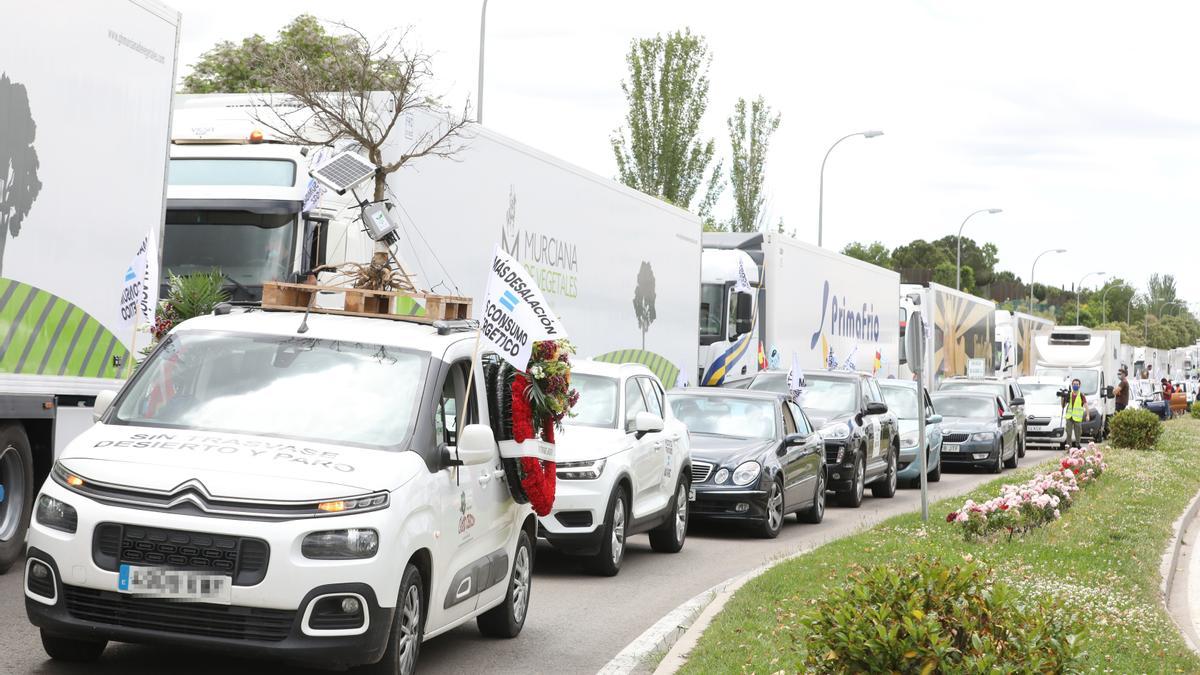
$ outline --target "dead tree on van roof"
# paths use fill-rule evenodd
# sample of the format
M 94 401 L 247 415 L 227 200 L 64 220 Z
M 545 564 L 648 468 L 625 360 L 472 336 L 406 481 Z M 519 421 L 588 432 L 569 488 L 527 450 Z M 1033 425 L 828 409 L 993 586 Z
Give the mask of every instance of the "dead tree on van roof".
M 411 46 L 408 31 L 386 33 L 373 40 L 360 31 L 345 24 L 335 23 L 342 33 L 320 58 L 280 52 L 275 63 L 268 65 L 273 94 L 264 94 L 262 106 L 254 118 L 284 143 L 356 149 L 379 168 L 375 174 L 371 200 L 377 202 L 385 200 L 388 176 L 415 160 L 428 157 L 452 159 L 461 148 L 459 141 L 469 123 L 469 101 L 459 117 L 448 112 L 428 90 L 432 79 L 431 56 Z M 399 276 L 384 273 L 389 265 L 399 267 L 385 247 L 377 246 L 370 267 L 372 273 L 362 280 L 370 288 L 377 279 L 402 278 L 411 290 L 411 277 L 402 270 Z M 411 119 L 410 114 L 424 112 L 434 117 L 435 123 Z

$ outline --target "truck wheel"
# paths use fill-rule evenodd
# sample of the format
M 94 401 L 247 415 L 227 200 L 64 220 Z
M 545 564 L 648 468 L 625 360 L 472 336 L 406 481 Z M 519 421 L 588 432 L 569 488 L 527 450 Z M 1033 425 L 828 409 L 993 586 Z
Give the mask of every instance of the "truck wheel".
M 34 495 L 33 461 L 29 441 L 23 427 L 17 423 L 0 424 L 0 574 L 4 573 L 24 555 L 25 535 L 30 522 Z
M 363 669 L 367 673 L 374 675 L 411 675 L 416 672 L 417 662 L 423 637 L 425 614 L 425 592 L 420 570 L 410 562 L 405 568 L 386 650 L 380 661 Z
M 660 526 L 649 532 L 649 539 L 651 547 L 655 552 L 670 553 L 677 553 L 683 548 L 686 537 L 689 510 L 688 497 L 689 486 L 686 480 L 680 479 L 671 504 L 671 516 Z
M 523 528 L 519 534 L 514 556 L 514 561 L 507 594 L 504 602 L 477 617 L 477 626 L 483 636 L 499 638 L 514 638 L 521 632 L 527 613 L 531 591 L 533 558 L 532 546 L 527 532 Z
M 884 475 L 871 486 L 873 496 L 877 498 L 892 498 L 896 494 L 898 466 L 898 449 L 890 449 L 888 455 L 887 467 Z
M 855 466 L 855 472 L 852 485 L 850 491 L 838 493 L 838 501 L 840 506 L 852 508 L 858 508 L 861 504 L 863 499 L 865 488 L 865 456 L 861 454 Z
M 619 484 L 610 499 L 608 513 L 605 520 L 601 546 L 599 552 L 589 560 L 589 566 L 594 573 L 603 576 L 615 576 L 620 570 L 625 550 L 629 511 L 625 489 Z
M 64 637 L 48 633 L 42 628 L 40 634 L 44 650 L 52 659 L 71 662 L 92 662 L 98 659 L 106 647 L 107 640 L 84 640 Z

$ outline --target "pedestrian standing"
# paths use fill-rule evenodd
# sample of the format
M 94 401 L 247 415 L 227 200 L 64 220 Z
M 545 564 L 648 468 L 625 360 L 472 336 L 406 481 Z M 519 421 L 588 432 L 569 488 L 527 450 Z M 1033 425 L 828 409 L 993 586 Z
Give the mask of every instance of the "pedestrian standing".
M 1123 368 L 1119 374 L 1119 381 L 1114 391 L 1116 412 L 1119 412 L 1127 408 L 1130 397 L 1130 388 L 1127 379 L 1127 372 Z
M 1080 448 L 1082 440 L 1082 426 L 1085 420 L 1090 421 L 1091 413 L 1087 406 L 1086 396 L 1081 392 L 1081 381 L 1077 378 L 1071 381 L 1071 386 L 1067 396 L 1063 400 L 1063 414 L 1066 431 L 1066 443 L 1072 447 Z

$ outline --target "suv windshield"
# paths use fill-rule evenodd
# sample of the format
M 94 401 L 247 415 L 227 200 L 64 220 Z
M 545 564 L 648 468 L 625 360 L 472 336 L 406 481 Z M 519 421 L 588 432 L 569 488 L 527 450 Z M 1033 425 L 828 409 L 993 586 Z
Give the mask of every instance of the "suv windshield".
M 667 397 L 673 415 L 687 425 L 690 433 L 767 440 L 775 437 L 776 430 L 773 401 L 735 397 L 703 396 L 672 394 Z
M 890 411 L 894 412 L 898 418 L 904 420 L 917 419 L 917 397 L 915 388 L 895 385 L 880 385 L 884 400 Z
M 810 375 L 806 378 L 806 386 L 798 401 L 802 408 L 811 415 L 819 417 L 832 417 L 853 412 L 858 409 L 857 389 L 853 381 L 838 379 L 820 379 Z
M 160 349 L 142 366 L 110 416 L 110 423 L 261 435 L 376 448 L 395 448 L 410 435 L 425 377 L 427 355 L 394 347 L 283 336 L 246 335 L 206 331 L 183 331 L 170 335 Z
M 564 424 L 611 428 L 616 428 L 619 405 L 618 400 L 618 380 L 607 377 L 572 372 L 570 385 L 579 393 L 579 402 L 572 410 L 573 414 L 564 418 Z
M 936 410 L 945 417 L 953 417 L 987 419 L 995 418 L 998 413 L 993 402 L 988 399 L 980 397 L 974 397 L 946 395 L 947 396 L 936 396 L 933 401 Z
M 962 391 L 975 391 L 994 394 L 1007 401 L 1007 386 L 1003 383 L 969 382 L 948 380 L 942 382 L 939 388 L 940 391 L 947 391 L 951 390 Z
M 261 287 L 265 281 L 287 280 L 292 264 L 297 214 L 261 214 L 242 211 L 211 211 L 167 210 L 161 265 L 168 273 L 179 275 L 207 272 L 215 268 L 233 280 L 230 285 L 245 294 L 238 286 L 255 288 L 249 293 L 254 301 L 261 298 Z M 236 292 L 233 299 L 242 299 Z

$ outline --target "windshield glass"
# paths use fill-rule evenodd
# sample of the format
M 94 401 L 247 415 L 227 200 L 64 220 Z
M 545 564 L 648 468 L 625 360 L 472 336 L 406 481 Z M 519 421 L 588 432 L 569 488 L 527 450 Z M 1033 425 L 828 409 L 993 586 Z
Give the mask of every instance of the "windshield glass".
M 774 439 L 776 432 L 774 403 L 770 401 L 733 397 L 682 395 L 675 394 L 667 396 L 672 413 L 687 425 L 690 433 L 763 440 Z
M 945 391 L 951 390 L 962 391 L 976 391 L 994 394 L 1007 401 L 1006 392 L 1006 385 L 999 383 L 980 383 L 949 381 L 943 381 L 938 390 Z
M 894 386 L 880 385 L 884 400 L 890 411 L 894 412 L 898 418 L 903 420 L 916 419 L 918 415 L 916 389 L 904 386 Z
M 996 417 L 998 413 L 994 403 L 988 399 L 979 397 L 936 396 L 933 400 L 935 410 L 945 417 L 960 417 L 969 418 L 992 419 Z
M 1061 400 L 1058 395 L 1058 392 L 1066 388 L 1066 384 L 1030 384 L 1024 383 L 1020 385 L 1027 404 L 1059 404 Z
M 179 275 L 207 272 L 215 268 L 244 287 L 260 287 L 266 281 L 285 280 L 291 270 L 297 214 L 259 214 L 242 211 L 214 211 L 168 210 L 162 256 L 163 267 L 168 272 Z M 261 295 L 261 288 L 254 288 L 251 293 L 257 300 Z M 236 291 L 246 292 L 230 282 Z M 233 299 L 241 299 L 235 291 Z
M 798 403 L 811 415 L 819 417 L 831 417 L 853 412 L 858 409 L 857 392 L 854 382 L 848 380 L 818 379 L 810 375 L 806 377 L 806 385 Z
M 618 396 L 618 380 L 611 378 L 579 373 L 572 373 L 570 381 L 571 386 L 579 392 L 579 400 L 576 406 L 572 409 L 573 415 L 567 417 L 563 420 L 566 425 L 577 425 L 607 428 L 615 428 L 619 411 Z
M 779 372 L 762 372 L 755 376 L 749 386 L 749 389 L 754 390 L 767 391 L 777 393 L 788 393 L 787 373 Z
M 1093 394 L 1099 390 L 1099 371 L 1081 370 L 1071 371 L 1067 369 L 1038 369 L 1037 375 L 1041 376 L 1056 377 L 1060 377 L 1068 382 L 1073 379 L 1079 379 L 1081 382 L 1081 390 L 1086 394 Z
M 165 344 L 140 368 L 134 382 L 127 388 L 110 420 L 114 423 L 261 435 L 390 449 L 404 442 L 411 431 L 428 358 L 424 354 L 376 345 L 292 337 L 232 334 L 203 331 L 183 331 L 169 336 Z
M 723 285 L 713 284 L 702 284 L 701 288 L 700 321 L 700 337 L 719 337 L 723 336 L 722 325 L 723 312 L 722 308 L 725 291 Z
M 176 158 L 170 160 L 168 179 L 169 185 L 217 185 L 222 186 L 241 185 L 274 186 L 290 187 L 294 185 L 296 168 L 295 163 L 289 160 L 271 159 L 218 159 L 196 158 Z
M 1137 395 L 1144 397 L 1151 397 L 1156 395 L 1157 389 L 1153 382 L 1143 380 L 1138 382 L 1137 383 Z

